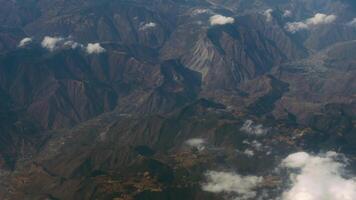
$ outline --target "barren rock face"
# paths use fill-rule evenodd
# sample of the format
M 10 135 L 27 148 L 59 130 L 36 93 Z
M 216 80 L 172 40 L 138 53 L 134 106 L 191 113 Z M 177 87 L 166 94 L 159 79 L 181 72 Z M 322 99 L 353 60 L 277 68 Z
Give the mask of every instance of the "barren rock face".
M 282 199 L 293 190 L 295 181 L 289 179 L 291 172 L 281 164 L 288 155 L 301 151 L 310 158 L 330 159 L 350 168 L 349 174 L 355 174 L 356 59 L 356 8 L 352 0 L 183 0 L 133 0 L 129 1 L 97 0 L 42 0 L 36 1 L 0 0 L 0 199 L 119 199 L 123 200 L 168 199 L 220 200 L 225 199 Z M 354 180 L 352 175 L 341 180 Z

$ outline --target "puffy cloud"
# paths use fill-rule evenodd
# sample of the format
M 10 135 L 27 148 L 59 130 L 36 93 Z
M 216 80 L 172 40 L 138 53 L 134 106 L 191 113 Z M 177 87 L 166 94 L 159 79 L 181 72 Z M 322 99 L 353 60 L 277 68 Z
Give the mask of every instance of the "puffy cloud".
M 206 141 L 204 139 L 200 138 L 193 138 L 188 140 L 184 143 L 187 145 L 194 148 L 198 149 L 199 151 L 203 151 L 205 148 Z
M 356 18 L 354 18 L 354 19 L 347 23 L 347 25 L 356 27 Z
M 65 39 L 61 37 L 55 37 L 45 36 L 41 43 L 42 47 L 48 49 L 49 51 L 53 51 L 58 48 L 59 48 L 59 45 L 62 44 Z
M 28 37 L 24 38 L 19 42 L 18 47 L 22 47 L 26 46 L 32 42 L 33 41 L 32 38 Z
M 236 196 L 236 199 L 242 200 L 246 199 L 250 199 L 256 197 L 256 193 L 255 189 L 262 183 L 263 179 L 262 177 L 252 176 L 242 176 L 238 174 L 229 172 L 208 171 L 205 175 L 207 181 L 201 186 L 204 191 L 215 193 L 228 193 Z
M 145 30 L 149 29 L 154 28 L 158 25 L 157 24 L 153 22 L 151 22 L 141 25 L 140 29 L 138 30 Z
M 282 161 L 282 167 L 293 170 L 291 170 L 290 179 L 292 184 L 290 189 L 282 194 L 282 200 L 352 200 L 356 199 L 356 177 L 348 179 L 344 177 L 345 173 L 346 162 L 340 155 L 335 152 L 328 152 L 322 155 L 314 156 L 304 152 L 299 152 L 290 155 Z
M 265 18 L 266 16 L 266 21 L 269 22 L 273 20 L 273 15 L 272 17 L 273 10 L 272 9 L 268 9 L 264 12 Z
M 328 24 L 332 23 L 336 20 L 337 16 L 335 15 L 328 15 L 320 13 L 317 13 L 312 17 L 302 22 L 293 22 L 287 23 L 285 28 L 286 28 L 287 31 L 294 33 L 301 30 L 306 29 L 323 24 Z
M 334 15 L 328 15 L 320 13 L 317 13 L 315 16 L 306 20 L 306 24 L 310 25 L 308 26 L 323 24 L 327 24 L 331 23 L 335 21 L 337 17 Z
M 209 22 L 210 20 L 210 24 L 214 26 L 215 25 L 220 25 L 231 24 L 235 22 L 234 18 L 230 17 L 228 17 L 220 15 L 213 15 L 212 17 L 211 15 Z
M 251 120 L 246 120 L 242 127 L 241 126 L 240 130 L 248 134 L 253 135 L 259 136 L 264 135 L 268 133 L 268 129 L 264 128 L 263 125 L 259 124 L 255 125 L 253 121 Z
M 106 51 L 99 43 L 89 43 L 86 47 L 86 52 L 89 54 L 98 54 L 102 53 Z

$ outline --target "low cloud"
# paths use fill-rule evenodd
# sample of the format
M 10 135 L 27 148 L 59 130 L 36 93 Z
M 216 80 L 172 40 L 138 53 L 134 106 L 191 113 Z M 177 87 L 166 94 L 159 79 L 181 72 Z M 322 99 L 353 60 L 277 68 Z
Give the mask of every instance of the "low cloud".
M 206 146 L 205 148 L 206 141 L 204 139 L 200 138 L 193 138 L 188 140 L 184 143 L 190 147 L 196 148 L 197 150 L 201 151 L 205 150 Z
M 155 28 L 157 25 L 157 24 L 153 22 L 151 22 L 141 25 L 142 26 L 138 29 L 142 31 L 149 29 Z
M 24 47 L 28 45 L 33 41 L 32 38 L 28 37 L 27 37 L 25 38 L 24 38 L 19 42 L 18 47 Z
M 268 129 L 263 127 L 264 126 L 260 124 L 256 124 L 251 120 L 246 120 L 242 127 L 241 126 L 240 130 L 250 135 L 260 136 L 264 135 L 268 133 Z
M 312 17 L 304 21 L 300 22 L 291 22 L 287 23 L 285 27 L 287 31 L 294 33 L 295 33 L 301 30 L 309 29 L 316 26 L 324 24 L 328 24 L 332 23 L 336 20 L 337 16 L 335 15 L 328 15 L 320 13 L 317 13 Z
M 345 178 L 346 171 L 345 173 L 346 162 L 343 157 L 335 152 L 328 152 L 322 155 L 314 156 L 304 152 L 299 152 L 290 155 L 282 161 L 282 167 L 286 168 L 291 170 L 290 176 L 290 180 L 292 184 L 290 189 L 283 193 L 282 200 L 352 200 L 356 199 L 356 177 L 350 178 Z
M 67 48 L 74 49 L 79 49 L 84 51 L 89 54 L 98 54 L 102 53 L 106 51 L 99 43 L 88 43 L 86 46 L 80 43 L 74 41 L 70 39 L 70 37 L 65 38 L 63 37 L 55 37 L 45 36 L 42 41 L 41 44 L 42 47 L 47 49 L 50 51 L 54 51 L 58 49 L 69 49 Z
M 62 44 L 65 39 L 62 37 L 55 37 L 45 36 L 42 41 L 41 44 L 42 47 L 48 49 L 49 51 L 53 51 L 58 48 L 59 48 L 60 44 Z
M 234 18 L 230 17 L 228 17 L 220 15 L 214 15 L 212 16 L 211 16 L 209 21 L 212 26 L 219 25 L 231 24 L 235 22 Z
M 273 15 L 272 17 L 273 10 L 271 9 L 267 9 L 264 13 L 265 18 L 266 16 L 266 21 L 269 22 L 273 20 Z
M 337 17 L 334 15 L 328 15 L 319 13 L 318 12 L 315 16 L 306 20 L 306 24 L 311 25 L 327 24 L 331 23 L 335 21 Z
M 256 193 L 255 189 L 262 183 L 263 179 L 262 177 L 254 176 L 242 176 L 238 174 L 234 173 L 228 172 L 208 171 L 205 175 L 207 181 L 201 186 L 204 191 L 215 193 L 226 193 L 232 195 L 234 195 L 236 199 L 243 200 L 251 199 L 256 197 Z
M 89 43 L 86 47 L 86 52 L 89 54 L 98 54 L 102 53 L 106 51 L 99 43 Z

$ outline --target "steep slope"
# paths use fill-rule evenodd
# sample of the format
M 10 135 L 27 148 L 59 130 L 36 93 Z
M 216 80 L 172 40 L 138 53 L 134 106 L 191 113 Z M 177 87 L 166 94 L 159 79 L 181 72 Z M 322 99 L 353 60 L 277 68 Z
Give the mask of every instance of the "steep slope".
M 172 54 L 176 46 L 165 47 L 161 52 L 163 58 L 172 57 L 182 57 L 183 62 L 193 70 L 200 72 L 203 76 L 203 84 L 205 88 L 217 90 L 222 89 L 235 89 L 239 83 L 253 78 L 265 73 L 273 66 L 305 56 L 307 53 L 292 40 L 278 23 L 277 21 L 267 22 L 264 16 L 254 14 L 236 18 L 234 24 L 230 24 L 210 27 L 203 25 L 201 30 L 207 30 L 182 36 L 176 35 L 181 32 L 178 28 L 177 33 L 172 33 L 173 37 L 177 37 L 183 40 L 193 37 L 195 40 L 187 46 L 178 47 L 178 54 Z M 192 24 L 192 27 L 199 28 L 200 25 Z M 183 26 L 179 29 L 189 29 L 189 27 Z M 167 44 L 172 45 L 168 40 Z
M 307 121 L 311 114 L 319 111 L 324 105 L 332 103 L 339 103 L 352 104 L 355 100 L 356 91 L 355 90 L 356 82 L 354 77 L 356 76 L 355 71 L 354 56 L 349 53 L 353 51 L 356 42 L 351 41 L 338 44 L 329 48 L 324 51 L 305 60 L 279 67 L 275 72 L 276 77 L 290 84 L 290 90 L 281 100 L 277 110 L 281 111 L 281 106 L 299 116 L 301 121 Z

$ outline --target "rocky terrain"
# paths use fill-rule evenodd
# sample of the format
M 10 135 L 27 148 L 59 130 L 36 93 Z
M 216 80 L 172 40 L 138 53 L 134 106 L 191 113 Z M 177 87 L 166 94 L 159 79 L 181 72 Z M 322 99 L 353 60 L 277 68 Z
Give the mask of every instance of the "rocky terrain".
M 0 0 L 0 154 L 0 199 L 61 199 L 174 200 L 257 199 L 300 200 L 299 186 L 310 182 L 304 177 L 311 177 L 325 184 L 308 193 L 311 200 L 324 198 L 321 194 L 336 200 L 356 199 L 356 184 L 354 180 L 356 172 L 356 8 L 354 1 L 342 0 L 146 0 L 25 0 Z M 310 171 L 307 162 L 322 167 L 325 177 Z M 335 181 L 348 186 L 329 194 L 322 188 L 334 188 Z M 295 174 L 294 169 L 300 169 L 301 173 Z M 300 179 L 291 179 L 296 174 Z

